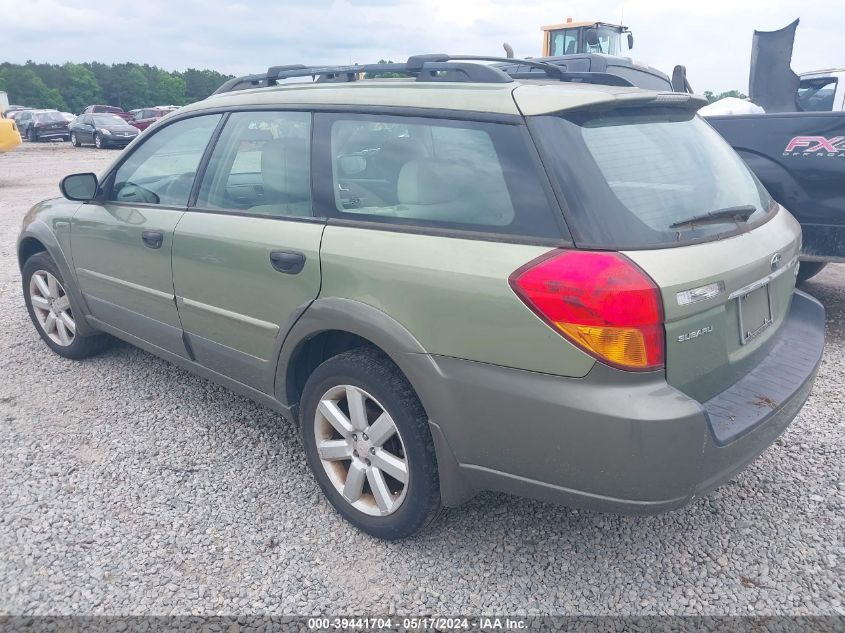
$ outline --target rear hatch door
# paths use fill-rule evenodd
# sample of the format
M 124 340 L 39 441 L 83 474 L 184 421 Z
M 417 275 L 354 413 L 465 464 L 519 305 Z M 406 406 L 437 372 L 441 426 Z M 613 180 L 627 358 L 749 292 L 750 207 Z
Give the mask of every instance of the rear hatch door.
M 780 211 L 769 221 L 751 231 L 723 240 L 672 249 L 627 251 L 626 255 L 652 277 L 660 288 L 664 306 L 666 338 L 666 369 L 668 383 L 700 401 L 705 401 L 732 385 L 757 364 L 768 350 L 789 309 L 795 283 L 801 226 L 787 213 Z
M 577 246 L 583 249 L 620 251 L 642 268 L 659 286 L 663 301 L 666 342 L 666 372 L 669 383 L 700 401 L 705 401 L 733 384 L 761 360 L 787 314 L 794 286 L 801 236 L 799 223 L 778 206 L 735 151 L 678 96 L 677 105 L 670 105 L 671 99 L 638 104 L 604 103 L 579 105 L 577 110 L 527 117 L 529 128 L 561 197 L 566 219 Z

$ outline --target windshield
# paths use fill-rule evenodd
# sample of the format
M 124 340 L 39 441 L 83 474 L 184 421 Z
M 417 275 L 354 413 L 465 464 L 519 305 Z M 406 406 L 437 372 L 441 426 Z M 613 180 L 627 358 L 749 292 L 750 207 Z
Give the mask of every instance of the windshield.
M 797 104 L 800 111 L 832 111 L 837 85 L 837 79 L 830 77 L 800 80 L 798 93 Z
M 739 223 L 729 218 L 722 222 L 673 227 L 677 223 L 733 207 L 753 207 L 754 211 L 748 215 L 748 225 L 764 219 L 772 204 L 769 195 L 735 151 L 704 121 L 690 112 L 671 108 L 633 108 L 624 110 L 537 117 L 530 122 L 568 204 L 567 219 L 576 241 L 585 246 L 621 248 L 638 248 L 704 239 L 737 230 Z
M 596 28 L 598 39 L 598 43 L 593 46 L 587 44 L 587 52 L 594 53 L 601 53 L 609 55 L 621 55 L 621 36 L 618 31 L 604 27 Z
M 62 122 L 66 119 L 58 112 L 46 112 L 44 113 L 37 113 L 34 115 L 34 119 L 39 122 Z
M 112 114 L 99 114 L 94 116 L 93 115 L 94 124 L 101 126 L 113 126 L 118 125 L 123 126 L 127 125 L 125 121 L 122 118 Z

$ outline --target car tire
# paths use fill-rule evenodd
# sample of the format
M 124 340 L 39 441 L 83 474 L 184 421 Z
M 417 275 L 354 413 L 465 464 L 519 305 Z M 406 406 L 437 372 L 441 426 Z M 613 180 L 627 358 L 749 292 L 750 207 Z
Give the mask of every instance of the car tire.
M 76 333 L 74 312 L 79 313 L 66 289 L 68 284 L 64 280 L 53 259 L 45 252 L 40 252 L 31 256 L 25 263 L 22 270 L 22 278 L 25 301 L 29 315 L 37 331 L 46 344 L 57 354 L 66 358 L 78 360 L 98 354 L 109 346 L 114 340 L 106 334 L 100 334 L 84 336 Z
M 105 144 L 103 141 L 101 136 L 97 133 L 95 133 L 93 137 L 95 147 L 98 149 L 103 149 L 105 148 Z
M 828 262 L 801 261 L 797 277 L 797 283 L 802 283 L 807 281 L 821 272 L 826 266 Z
M 427 416 L 414 390 L 397 366 L 382 352 L 373 348 L 357 348 L 326 360 L 308 378 L 302 395 L 300 429 L 308 463 L 321 489 L 338 513 L 363 532 L 380 539 L 396 540 L 408 537 L 420 531 L 435 519 L 441 507 L 438 469 Z
M 75 133 L 71 133 L 70 138 L 71 144 L 75 147 L 80 147 L 81 145 Z
M 33 128 L 29 128 L 27 132 L 27 140 L 30 142 L 37 142 L 38 138 L 37 134 Z

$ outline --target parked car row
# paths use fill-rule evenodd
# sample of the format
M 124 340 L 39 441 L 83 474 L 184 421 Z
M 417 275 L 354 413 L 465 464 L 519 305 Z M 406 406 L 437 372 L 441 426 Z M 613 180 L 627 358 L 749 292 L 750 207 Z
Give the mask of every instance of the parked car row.
M 13 120 L 21 136 L 28 141 L 35 142 L 52 140 L 71 141 L 77 147 L 88 144 L 101 148 L 112 147 L 124 147 L 141 132 L 166 115 L 176 110 L 178 106 L 158 106 L 125 112 L 121 108 L 105 105 L 92 105 L 87 107 L 77 116 L 70 113 L 49 109 L 37 109 L 18 106 L 11 106 L 4 114 L 4 118 Z

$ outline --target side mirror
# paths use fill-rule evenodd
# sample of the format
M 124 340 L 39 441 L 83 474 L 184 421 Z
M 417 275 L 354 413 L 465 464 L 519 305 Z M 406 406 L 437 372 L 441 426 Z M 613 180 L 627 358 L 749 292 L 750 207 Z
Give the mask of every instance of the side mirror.
M 98 181 L 97 176 L 93 173 L 70 174 L 61 180 L 60 187 L 61 191 L 65 198 L 75 201 L 86 202 L 93 200 L 97 194 L 98 188 Z
M 629 50 L 633 48 L 634 42 L 634 38 L 632 33 L 628 31 L 627 36 L 627 41 Z
M 598 35 L 596 30 L 592 28 L 586 30 L 585 34 L 585 38 L 588 45 L 592 46 L 596 46 L 599 44 L 599 40 Z

